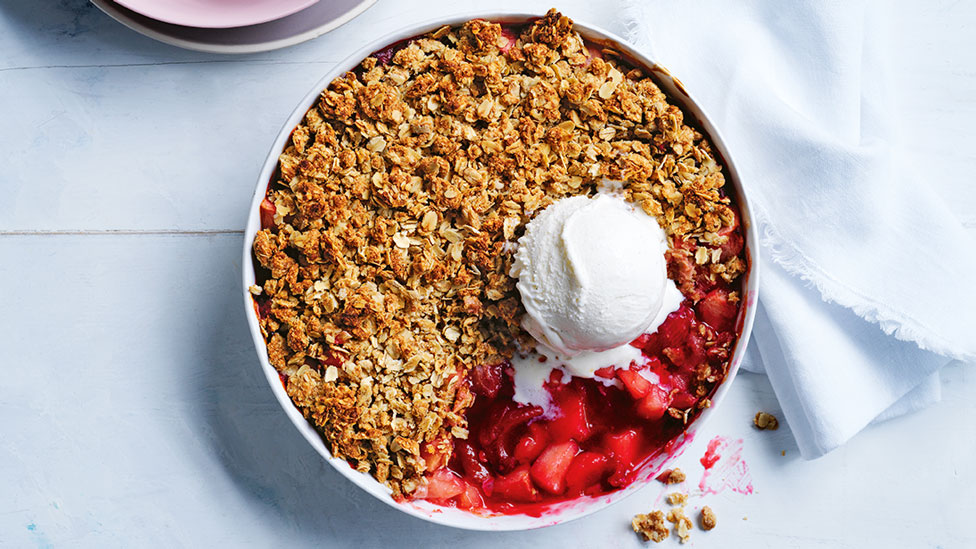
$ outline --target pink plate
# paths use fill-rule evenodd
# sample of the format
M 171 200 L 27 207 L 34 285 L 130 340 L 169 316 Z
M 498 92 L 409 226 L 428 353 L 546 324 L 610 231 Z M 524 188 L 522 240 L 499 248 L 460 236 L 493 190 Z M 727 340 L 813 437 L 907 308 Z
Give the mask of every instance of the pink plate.
M 319 0 L 117 0 L 117 3 L 131 10 L 160 21 L 179 25 L 202 28 L 227 28 L 254 25 L 283 18 L 314 4 Z

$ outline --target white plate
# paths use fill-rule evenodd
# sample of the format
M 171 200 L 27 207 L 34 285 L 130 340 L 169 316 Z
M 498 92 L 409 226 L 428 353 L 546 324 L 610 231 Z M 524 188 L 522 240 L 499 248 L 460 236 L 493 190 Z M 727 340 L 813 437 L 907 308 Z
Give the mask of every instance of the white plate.
M 268 51 L 294 45 L 320 36 L 353 19 L 374 4 L 377 0 L 326 0 L 320 1 L 307 8 L 289 16 L 262 24 L 231 28 L 209 29 L 170 24 L 150 18 L 128 9 L 110 0 L 90 0 L 102 11 L 117 21 L 141 34 L 168 44 L 187 49 L 215 53 L 240 54 Z
M 372 41 L 339 63 L 316 83 L 284 124 L 273 144 L 259 176 L 249 212 L 244 241 L 242 294 L 248 323 L 262 369 L 274 394 L 287 415 L 309 444 L 341 474 L 372 495 L 401 511 L 428 521 L 464 529 L 497 531 L 530 529 L 559 524 L 591 514 L 634 493 L 653 481 L 655 475 L 678 455 L 704 423 L 716 413 L 740 366 L 752 328 L 758 296 L 759 260 L 758 235 L 739 175 L 723 139 L 704 113 L 681 83 L 647 56 L 637 51 L 620 38 L 599 28 L 577 22 L 574 27 L 584 38 L 613 47 L 647 70 L 674 103 L 695 119 L 711 140 L 715 150 L 724 161 L 726 175 L 740 210 L 745 234 L 745 249 L 751 265 L 743 282 L 745 310 L 740 337 L 736 344 L 727 377 L 714 393 L 711 406 L 703 411 L 676 440 L 671 454 L 657 456 L 644 466 L 633 483 L 624 489 L 596 497 L 586 497 L 553 505 L 540 518 L 524 515 L 478 516 L 455 508 L 437 506 L 425 500 L 398 504 L 392 499 L 390 490 L 367 474 L 357 472 L 346 461 L 333 457 L 320 435 L 306 420 L 289 398 L 274 367 L 269 362 L 266 344 L 259 327 L 254 302 L 248 288 L 256 282 L 252 247 L 255 234 L 260 230 L 259 208 L 281 153 L 293 130 L 332 80 L 357 66 L 365 57 L 391 44 L 426 33 L 446 24 L 456 25 L 475 18 L 498 22 L 522 23 L 542 15 L 489 12 L 442 18 L 413 25 Z

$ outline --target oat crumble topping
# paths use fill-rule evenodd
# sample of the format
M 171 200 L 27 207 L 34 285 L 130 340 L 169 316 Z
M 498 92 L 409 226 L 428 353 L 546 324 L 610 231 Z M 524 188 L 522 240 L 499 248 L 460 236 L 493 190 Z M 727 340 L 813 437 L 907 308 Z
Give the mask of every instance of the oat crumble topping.
M 323 435 L 332 452 L 391 487 L 397 499 L 410 494 L 422 484 L 422 475 L 447 463 L 453 437 L 467 437 L 464 412 L 474 398 L 463 379 L 470 366 L 509 359 L 516 345 L 533 345 L 518 323 L 524 311 L 510 271 L 514 244 L 533 215 L 560 198 L 594 192 L 602 178 L 624 181 L 626 197 L 657 218 L 674 244 L 669 253 L 669 275 L 689 299 L 700 300 L 691 272 L 732 281 L 746 270 L 741 256 L 723 257 L 721 230 L 734 224 L 736 215 L 721 190 L 726 180 L 706 138 L 685 123 L 683 114 L 643 71 L 631 68 L 614 50 L 593 56 L 568 18 L 551 9 L 545 17 L 523 27 L 520 35 L 509 39 L 498 24 L 477 20 L 415 38 L 393 53 L 366 58 L 357 69 L 335 79 L 293 132 L 268 193 L 274 220 L 256 235 L 252 250 L 262 270 L 254 292 L 271 363 L 280 373 L 292 401 Z M 697 374 L 701 393 L 726 372 L 713 372 L 707 365 Z M 688 418 L 688 410 L 670 410 L 672 416 Z

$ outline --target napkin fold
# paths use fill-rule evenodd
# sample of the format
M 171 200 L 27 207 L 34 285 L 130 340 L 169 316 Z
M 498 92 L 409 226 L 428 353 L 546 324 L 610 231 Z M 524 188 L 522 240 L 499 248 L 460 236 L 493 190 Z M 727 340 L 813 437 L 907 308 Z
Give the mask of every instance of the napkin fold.
M 761 235 L 760 304 L 744 368 L 766 371 L 804 458 L 816 458 L 840 446 L 868 424 L 918 409 L 940 399 L 938 370 L 952 359 L 976 361 L 976 294 L 961 286 L 976 270 L 976 244 L 947 206 L 905 162 L 911 149 L 902 145 L 887 80 L 890 63 L 883 7 L 855 1 L 744 2 L 628 0 L 623 14 L 629 39 L 680 78 L 723 135 L 742 177 Z

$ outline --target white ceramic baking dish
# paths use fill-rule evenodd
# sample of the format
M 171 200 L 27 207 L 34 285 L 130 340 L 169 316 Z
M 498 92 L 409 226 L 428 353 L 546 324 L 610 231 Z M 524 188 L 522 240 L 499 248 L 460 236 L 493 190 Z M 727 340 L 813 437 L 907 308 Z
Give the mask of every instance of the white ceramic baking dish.
M 728 375 L 713 395 L 711 407 L 703 411 L 674 442 L 672 452 L 653 459 L 643 467 L 637 480 L 624 489 L 597 497 L 586 497 L 553 505 L 540 517 L 521 515 L 482 516 L 458 509 L 437 506 L 425 501 L 397 503 L 390 495 L 390 490 L 368 475 L 356 471 L 343 460 L 334 458 L 320 436 L 291 402 L 274 367 L 269 363 L 265 341 L 261 335 L 252 297 L 248 289 L 256 281 L 252 245 L 255 234 L 260 230 L 259 207 L 282 152 L 293 130 L 332 80 L 355 67 L 370 54 L 396 42 L 418 36 L 447 24 L 456 25 L 475 18 L 504 23 L 524 23 L 543 14 L 474 13 L 438 19 L 412 25 L 371 41 L 332 69 L 316 83 L 285 122 L 273 144 L 258 178 L 246 225 L 243 253 L 243 296 L 248 323 L 262 368 L 272 390 L 285 412 L 308 443 L 344 476 L 367 492 L 401 511 L 432 522 L 466 529 L 499 531 L 530 529 L 562 523 L 588 515 L 624 498 L 646 486 L 681 450 L 710 417 L 721 412 L 721 403 L 738 371 L 751 332 L 757 300 L 758 278 L 758 239 L 745 191 L 731 155 L 718 131 L 681 82 L 647 56 L 610 32 L 576 21 L 576 29 L 584 38 L 620 52 L 655 78 L 658 84 L 708 136 L 724 163 L 725 174 L 741 213 L 749 269 L 743 281 L 744 297 L 740 337 L 736 345 Z

